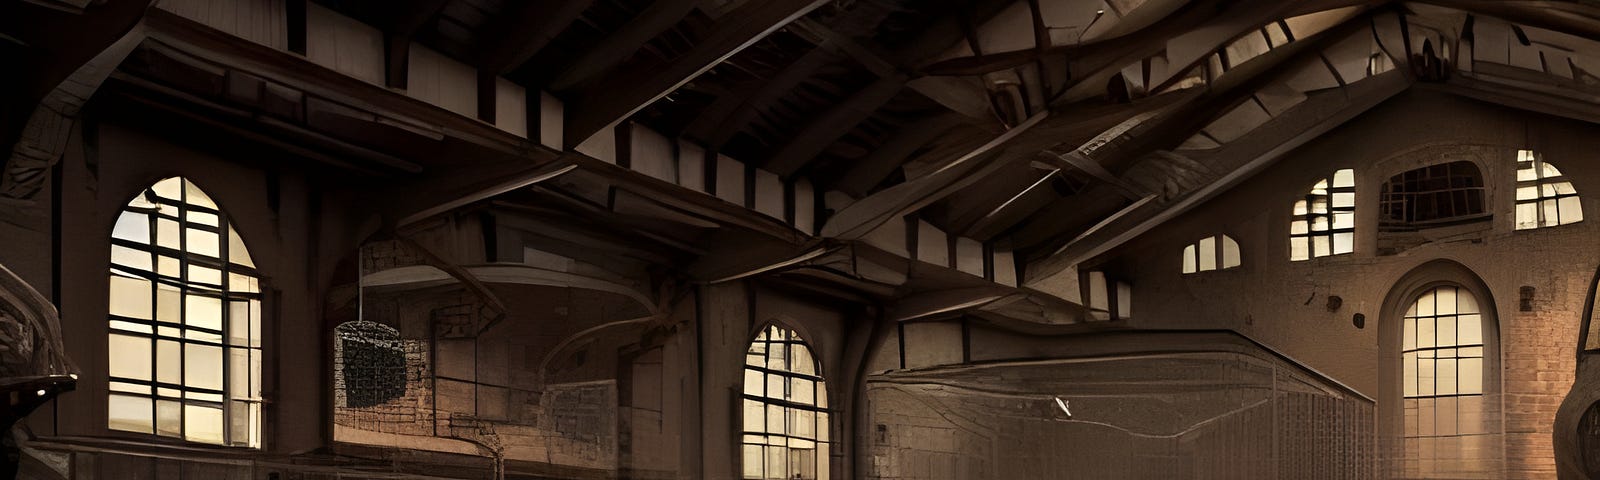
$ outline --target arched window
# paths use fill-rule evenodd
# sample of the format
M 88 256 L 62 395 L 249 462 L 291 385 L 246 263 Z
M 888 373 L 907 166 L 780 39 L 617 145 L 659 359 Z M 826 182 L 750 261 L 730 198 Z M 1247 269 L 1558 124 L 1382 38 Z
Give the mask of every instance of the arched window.
M 1404 172 L 1391 177 L 1382 187 L 1380 205 L 1380 231 L 1409 231 L 1488 220 L 1489 216 L 1484 201 L 1484 180 L 1477 165 L 1467 160 L 1433 165 Z
M 1184 257 L 1182 263 L 1182 271 L 1186 274 L 1234 268 L 1240 266 L 1240 251 L 1238 243 L 1225 234 L 1220 236 L 1203 238 L 1198 243 L 1187 246 L 1184 251 Z
M 753 340 L 747 352 L 744 374 L 742 462 L 744 479 L 808 479 L 825 480 L 829 478 L 829 419 L 825 381 L 821 376 L 818 362 L 805 342 L 794 331 L 770 325 Z
M 1520 150 L 1518 161 L 1516 204 L 1516 230 L 1522 230 L 1563 225 L 1581 221 L 1583 216 L 1579 198 L 1573 186 L 1556 167 L 1545 162 L 1532 150 Z
M 1291 225 L 1291 261 L 1298 261 L 1353 252 L 1354 236 L 1355 183 L 1353 169 L 1342 169 L 1335 172 L 1331 179 L 1324 179 L 1315 184 L 1305 197 L 1295 203 Z
M 260 444 L 261 305 L 258 273 L 242 240 L 217 204 L 190 181 L 176 177 L 162 180 L 139 194 L 123 210 L 113 227 L 109 279 L 109 372 L 108 425 L 109 429 L 174 437 L 201 443 L 254 447 Z
M 1439 286 L 1425 291 L 1413 301 L 1403 317 L 1402 365 L 1405 423 L 1404 432 L 1407 472 L 1420 477 L 1432 477 L 1483 471 L 1484 456 L 1491 450 L 1489 416 L 1489 407 L 1484 396 L 1485 369 L 1483 313 L 1476 298 L 1466 289 L 1453 286 Z

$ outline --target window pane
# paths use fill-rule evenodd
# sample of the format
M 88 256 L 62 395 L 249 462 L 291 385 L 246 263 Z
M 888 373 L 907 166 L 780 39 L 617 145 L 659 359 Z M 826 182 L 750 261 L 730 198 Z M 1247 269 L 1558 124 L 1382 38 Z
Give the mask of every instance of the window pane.
M 234 348 L 228 350 L 228 394 L 234 398 L 249 398 L 249 382 L 250 378 L 249 365 L 249 351 L 245 349 Z
M 187 440 L 206 443 L 223 444 L 223 419 L 222 410 L 218 408 L 190 404 L 184 406 L 184 416 L 185 436 Z
M 228 228 L 228 253 L 229 261 L 233 263 L 250 267 L 255 267 L 251 258 L 249 252 L 242 239 L 230 224 Z
M 1182 267 L 1182 273 L 1197 273 L 1196 247 L 1193 245 L 1189 245 L 1183 250 Z
M 1418 358 L 1418 380 L 1417 395 L 1424 396 L 1431 396 L 1435 394 L 1435 374 L 1437 370 L 1435 364 L 1436 360 L 1428 358 Z
M 1458 389 L 1461 394 L 1483 394 L 1482 384 L 1483 380 L 1483 358 L 1464 358 L 1459 361 L 1459 382 Z
M 1348 187 L 1354 187 L 1355 183 L 1353 169 L 1341 169 L 1334 172 L 1333 183 L 1333 187 L 1337 188 Z
M 743 390 L 745 394 L 749 395 L 762 396 L 764 393 L 764 380 L 762 372 L 750 369 L 744 369 L 744 379 Z
M 1309 253 L 1309 239 L 1306 237 L 1295 237 L 1291 239 L 1291 259 L 1297 261 L 1306 260 L 1310 258 Z
M 191 294 L 186 296 L 185 311 L 185 324 L 190 326 L 218 330 L 222 329 L 221 312 L 221 299 L 217 298 Z
M 766 417 L 767 423 L 766 428 L 766 432 L 773 434 L 787 434 L 784 407 L 768 404 L 766 411 Z
M 145 271 L 153 271 L 153 265 L 151 253 L 126 247 L 113 245 L 112 248 L 111 259 L 112 263 L 118 266 Z
M 1581 221 L 1583 218 L 1579 197 L 1570 196 L 1568 197 L 1563 197 L 1558 200 L 1558 204 L 1560 212 L 1560 223 L 1564 225 Z
M 190 181 L 186 179 L 182 182 L 184 187 L 185 202 L 189 204 L 204 207 L 215 210 L 217 206 L 211 199 L 211 198 Z
M 142 319 L 151 319 L 152 309 L 152 301 L 151 282 L 148 280 L 112 274 L 109 281 L 109 313 L 113 315 Z
M 175 258 L 167 256 L 158 256 L 157 261 L 156 272 L 163 276 L 176 279 L 181 277 L 181 273 L 180 262 Z
M 188 270 L 189 275 L 188 280 L 192 282 L 198 282 L 207 284 L 220 286 L 222 283 L 222 274 L 219 270 L 194 264 L 190 264 Z
M 179 224 L 175 221 L 163 218 L 157 220 L 156 242 L 159 246 L 172 249 L 182 249 Z
M 745 478 L 763 478 L 764 473 L 763 468 L 764 462 L 763 447 L 755 445 L 743 445 L 742 466 Z
M 230 309 L 228 317 L 229 328 L 228 329 L 228 344 L 235 346 L 249 346 L 249 340 L 248 335 L 250 331 L 248 323 L 250 319 L 249 302 L 245 301 L 230 301 L 229 304 Z
M 182 373 L 181 346 L 179 342 L 171 340 L 156 340 L 157 347 L 156 358 L 157 381 L 167 383 L 182 384 Z
M 1217 249 L 1214 237 L 1208 237 L 1200 240 L 1198 248 L 1198 263 L 1200 271 L 1210 271 L 1216 269 L 1216 253 Z
M 152 358 L 152 347 L 150 338 L 116 334 L 110 334 L 108 343 L 109 373 L 113 377 L 126 378 L 140 380 L 151 380 Z
M 761 402 L 749 399 L 744 399 L 744 431 L 749 432 L 766 432 L 765 407 Z
M 114 394 L 108 397 L 108 427 L 113 430 L 147 433 L 153 433 L 152 416 L 153 405 L 151 398 Z
M 182 433 L 181 413 L 182 405 L 179 401 L 163 400 L 156 400 L 156 433 L 163 436 L 181 437 Z
M 1334 247 L 1333 254 L 1344 254 L 1353 252 L 1353 233 L 1337 233 L 1333 235 Z
M 186 386 L 216 390 L 221 390 L 223 386 L 222 379 L 223 360 L 221 347 L 192 344 L 187 344 L 185 349 L 184 368 Z
M 1453 395 L 1457 394 L 1457 360 L 1453 358 L 1442 358 L 1435 361 L 1437 369 L 1436 376 L 1436 395 Z
M 160 197 L 176 201 L 182 199 L 182 181 L 177 177 L 171 177 L 158 182 L 149 189 Z
M 187 229 L 185 238 L 187 242 L 185 249 L 187 252 L 200 254 L 212 257 L 220 257 L 220 252 L 219 239 L 217 233 L 191 228 Z
M 143 213 L 125 212 L 120 214 L 113 228 L 113 238 L 121 239 L 144 244 L 150 244 L 150 236 L 149 215 Z
M 232 402 L 228 414 L 230 418 L 229 444 L 239 446 L 250 446 L 250 411 L 248 402 Z

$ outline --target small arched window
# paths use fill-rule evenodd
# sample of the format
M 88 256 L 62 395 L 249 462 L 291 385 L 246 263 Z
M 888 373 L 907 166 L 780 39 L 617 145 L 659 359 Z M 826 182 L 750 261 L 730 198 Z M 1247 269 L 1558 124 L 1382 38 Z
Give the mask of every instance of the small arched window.
M 1353 169 L 1342 169 L 1336 171 L 1331 178 L 1318 181 L 1303 198 L 1295 203 L 1291 223 L 1291 261 L 1298 261 L 1353 252 L 1354 235 L 1355 183 Z
M 1187 246 L 1184 250 L 1183 267 L 1182 271 L 1186 274 L 1234 268 L 1241 264 L 1239 244 L 1226 234 L 1202 239 L 1198 243 Z
M 176 177 L 162 180 L 139 194 L 123 210 L 113 226 L 109 278 L 109 371 L 108 427 L 113 430 L 160 435 L 194 442 L 258 448 L 260 441 L 261 329 L 261 299 L 258 273 L 242 240 L 218 205 L 190 181 Z
M 821 376 L 819 365 L 810 348 L 794 331 L 776 326 L 768 326 L 751 343 L 747 353 L 744 371 L 742 461 L 744 479 L 804 479 L 825 480 L 829 478 L 829 418 L 825 380 Z
M 1413 301 L 1403 317 L 1402 357 L 1406 459 L 1415 470 L 1428 477 L 1478 467 L 1483 461 L 1491 425 L 1484 390 L 1486 368 L 1483 313 L 1476 298 L 1468 290 L 1454 286 L 1440 286 L 1425 291 Z
M 1582 221 L 1583 215 L 1579 198 L 1570 181 L 1554 166 L 1543 161 L 1541 157 L 1531 150 L 1520 150 L 1518 158 L 1515 229 L 1523 230 L 1570 224 Z

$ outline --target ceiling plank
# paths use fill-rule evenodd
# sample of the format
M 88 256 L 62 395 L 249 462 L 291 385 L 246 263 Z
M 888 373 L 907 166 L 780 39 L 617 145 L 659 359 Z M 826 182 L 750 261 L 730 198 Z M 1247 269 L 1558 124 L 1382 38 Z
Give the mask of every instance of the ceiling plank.
M 496 39 L 492 44 L 480 49 L 484 52 L 478 63 L 481 69 L 503 75 L 517 68 L 540 51 L 573 22 L 588 8 L 594 4 L 596 0 L 534 0 L 514 3 L 516 10 L 503 13 L 487 30 Z
M 826 112 L 811 121 L 769 160 L 762 167 L 767 170 L 783 176 L 790 175 L 808 164 L 828 147 L 850 132 L 903 90 L 907 77 L 899 73 L 880 79 L 857 92 L 843 102 L 835 105 Z
M 823 4 L 829 0 L 770 0 L 758 2 L 748 2 L 726 16 L 701 41 L 682 56 L 664 65 L 648 65 L 636 64 L 631 68 L 625 68 L 596 80 L 580 94 L 568 100 L 565 145 L 572 149 L 597 132 L 620 122 L 752 44 Z
M 855 163 L 832 187 L 857 198 L 866 196 L 867 192 L 888 177 L 917 151 L 952 128 L 964 122 L 963 118 L 956 114 L 945 114 L 924 119 L 906 126 L 877 149 Z
M 551 81 L 548 87 L 555 91 L 566 91 L 598 78 L 622 64 L 644 45 L 676 24 L 691 12 L 700 0 L 660 0 L 653 2 L 627 23 L 588 49 Z
M 685 130 L 685 136 L 703 141 L 709 149 L 719 149 L 760 113 L 797 87 L 827 64 L 838 59 L 831 45 L 823 44 L 809 51 L 785 67 L 770 79 L 761 84 L 756 91 L 747 95 L 722 95 L 707 109 L 695 118 Z

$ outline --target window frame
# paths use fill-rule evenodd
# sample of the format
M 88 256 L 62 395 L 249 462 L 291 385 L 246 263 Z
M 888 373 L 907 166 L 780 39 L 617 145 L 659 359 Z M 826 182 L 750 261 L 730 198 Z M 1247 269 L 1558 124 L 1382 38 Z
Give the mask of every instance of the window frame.
M 815 476 L 802 478 L 826 479 L 831 477 L 831 453 L 835 442 L 830 429 L 838 411 L 830 407 L 827 399 L 828 391 L 821 358 L 816 355 L 816 351 L 798 329 L 773 322 L 765 324 L 749 339 L 741 371 L 739 438 L 740 479 L 770 479 L 764 465 L 760 477 L 745 476 L 746 447 L 760 447 L 764 463 L 768 447 L 788 448 L 790 452 L 801 450 L 791 446 L 771 445 L 772 438 L 780 438 L 786 445 L 792 441 L 813 442 Z M 812 414 L 813 428 L 811 438 L 794 435 L 789 420 L 788 409 L 807 411 Z M 812 404 L 789 399 L 793 378 L 811 382 Z M 811 362 L 812 374 L 796 371 L 792 363 L 796 357 L 791 353 L 795 346 L 803 348 Z M 784 432 L 771 434 L 768 427 L 771 423 L 770 416 L 774 405 L 784 412 Z M 768 366 L 772 360 L 772 345 L 783 345 L 788 348 L 783 359 L 786 368 L 775 369 Z M 759 430 L 752 430 L 747 407 L 751 401 L 759 404 L 763 413 Z M 751 372 L 761 374 L 761 394 L 750 394 L 747 387 Z M 772 386 L 771 375 L 781 378 L 785 391 L 781 398 L 770 396 L 768 389 Z M 762 344 L 761 365 L 752 365 L 751 360 L 757 344 Z M 773 340 L 772 335 L 781 333 L 788 335 L 780 340 Z M 759 437 L 767 443 L 751 443 L 751 437 Z M 796 478 L 786 471 L 784 478 Z
M 1552 164 L 1544 161 L 1542 155 L 1532 150 L 1518 150 L 1515 183 L 1513 187 L 1513 214 L 1512 219 L 1514 231 L 1527 231 L 1573 224 L 1583 222 L 1582 199 L 1569 177 Z M 1574 198 L 1573 203 L 1577 212 L 1576 219 L 1569 221 L 1561 220 L 1568 217 L 1561 214 L 1563 199 Z M 1531 226 L 1524 226 L 1520 212 L 1524 205 L 1532 206 L 1535 216 Z M 1553 207 L 1555 211 L 1555 219 L 1553 223 L 1547 221 L 1547 211 Z M 1534 190 L 1532 198 L 1524 198 L 1523 191 L 1529 188 Z M 1546 171 L 1546 167 L 1556 175 L 1545 177 Z M 1531 178 L 1524 178 L 1524 172 L 1531 174 Z M 1565 193 L 1561 191 L 1563 186 L 1569 191 Z
M 1205 237 L 1184 247 L 1181 271 L 1182 275 L 1191 275 L 1223 271 L 1242 267 L 1242 248 L 1237 241 L 1225 233 Z M 1202 246 L 1209 240 L 1212 244 L 1212 268 L 1203 268 Z M 1227 255 L 1230 245 L 1234 251 L 1236 263 L 1230 265 L 1227 261 Z M 1193 270 L 1189 262 L 1193 262 Z
M 1488 197 L 1487 182 L 1480 166 L 1472 160 L 1457 160 L 1432 163 L 1392 174 L 1380 187 L 1379 208 L 1379 232 L 1418 230 L 1486 221 L 1492 218 Z M 1477 196 L 1478 212 L 1421 220 L 1416 220 L 1414 199 L 1426 195 L 1444 195 L 1453 196 L 1458 193 Z M 1441 190 L 1417 191 L 1395 190 L 1395 186 L 1409 186 L 1408 182 L 1421 182 L 1429 179 L 1417 178 L 1407 179 L 1407 175 L 1418 177 L 1432 173 L 1430 169 L 1443 168 L 1446 174 L 1444 178 L 1448 185 Z M 1391 210 L 1398 203 L 1408 212 L 1399 219 L 1390 217 Z M 1454 185 L 1458 179 L 1476 179 L 1476 185 Z M 1456 174 L 1462 168 L 1470 168 L 1472 176 Z M 1470 208 L 1472 202 L 1469 197 L 1465 204 Z M 1452 211 L 1456 204 L 1450 203 Z
M 107 431 L 165 439 L 189 444 L 260 449 L 265 408 L 262 393 L 264 358 L 264 278 L 234 226 L 234 222 L 204 190 L 185 177 L 169 177 L 149 184 L 119 209 L 109 234 L 107 326 Z M 137 365 L 147 379 L 115 375 L 117 368 L 117 348 L 132 347 L 134 353 L 149 349 L 148 365 Z M 205 438 L 189 424 L 190 408 L 220 410 L 219 439 Z M 189 378 L 192 368 L 203 374 L 210 362 L 190 362 L 190 354 L 209 354 L 193 348 L 215 348 L 217 388 L 193 384 Z M 216 300 L 215 327 L 194 323 L 210 313 L 189 314 L 196 298 Z M 196 250 L 189 242 L 195 234 L 215 236 L 215 255 Z M 149 403 L 148 417 L 132 418 L 113 414 L 119 404 L 125 407 Z M 135 299 L 148 293 L 132 316 L 118 300 Z M 176 408 L 176 418 L 163 421 L 163 406 Z M 120 288 L 118 278 L 144 283 Z M 197 273 L 216 277 L 216 282 L 190 277 Z M 132 298 L 118 292 L 123 288 L 134 288 Z M 245 432 L 238 432 L 234 421 L 242 419 Z M 161 190 L 176 194 L 177 198 L 167 197 Z M 170 234 L 178 237 L 170 242 L 163 239 Z
M 1354 169 L 1342 168 L 1318 180 L 1311 189 L 1292 204 L 1289 230 L 1290 262 L 1299 262 L 1354 253 L 1356 240 L 1355 233 L 1356 228 L 1357 186 Z M 1337 239 L 1341 235 L 1349 235 L 1349 251 L 1339 251 Z M 1296 258 L 1296 244 L 1303 239 L 1305 243 L 1305 258 Z M 1329 253 L 1319 254 L 1317 239 L 1324 239 Z M 1348 214 L 1349 222 L 1348 227 L 1338 227 L 1338 218 Z M 1336 199 L 1348 194 L 1349 204 L 1345 206 L 1338 206 Z M 1348 175 L 1348 185 L 1340 184 L 1341 175 Z M 1317 230 L 1318 220 L 1324 220 L 1326 227 L 1321 230 Z M 1304 232 L 1295 231 L 1303 224 Z M 1323 210 L 1318 211 L 1319 200 Z

